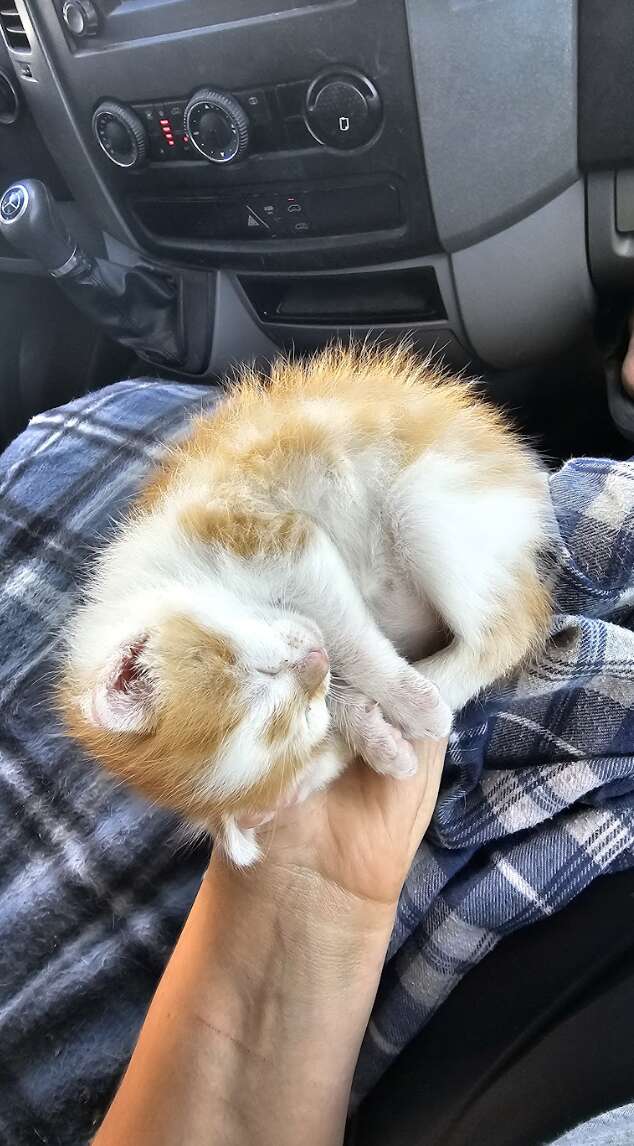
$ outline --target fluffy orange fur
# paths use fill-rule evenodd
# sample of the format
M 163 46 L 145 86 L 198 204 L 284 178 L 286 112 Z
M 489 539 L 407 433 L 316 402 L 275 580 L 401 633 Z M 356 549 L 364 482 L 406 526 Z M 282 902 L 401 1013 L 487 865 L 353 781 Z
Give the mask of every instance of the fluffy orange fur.
M 451 440 L 452 451 L 481 457 L 479 478 L 483 483 L 527 481 L 524 449 L 501 412 L 482 401 L 471 383 L 454 378 L 439 366 L 417 358 L 407 347 L 354 349 L 335 345 L 306 360 L 278 359 L 267 376 L 247 367 L 231 383 L 227 399 L 214 415 L 197 418 L 187 439 L 170 451 L 170 456 L 149 480 L 137 504 L 140 513 L 151 509 L 177 484 L 214 490 L 213 509 L 219 533 L 233 528 L 238 517 L 244 514 L 235 530 L 249 535 L 261 506 L 269 507 L 270 492 L 292 474 L 297 462 L 318 454 L 336 472 L 350 453 L 391 438 L 400 444 L 403 468 L 430 446 L 441 448 Z M 271 519 L 263 521 L 263 540 L 269 541 Z M 321 405 L 331 397 L 337 400 L 336 407 Z

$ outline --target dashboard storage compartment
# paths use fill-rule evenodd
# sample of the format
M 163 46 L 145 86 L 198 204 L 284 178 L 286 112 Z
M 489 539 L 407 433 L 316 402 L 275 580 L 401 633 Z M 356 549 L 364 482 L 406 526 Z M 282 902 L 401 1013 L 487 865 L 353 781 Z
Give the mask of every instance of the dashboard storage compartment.
M 447 317 L 433 267 L 423 267 L 405 270 L 318 276 L 280 276 L 252 275 L 240 276 L 239 281 L 261 320 L 281 324 L 300 324 L 337 326 L 378 324 L 382 325 L 445 321 Z

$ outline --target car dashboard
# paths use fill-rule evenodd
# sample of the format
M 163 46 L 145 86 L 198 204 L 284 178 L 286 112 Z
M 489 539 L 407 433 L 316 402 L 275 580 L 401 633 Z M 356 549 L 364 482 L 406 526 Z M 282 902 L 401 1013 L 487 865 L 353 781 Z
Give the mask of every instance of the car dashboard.
M 634 145 L 623 87 L 634 82 L 625 67 L 621 81 L 614 76 L 634 29 L 628 0 L 505 0 L 240 0 L 0 0 L 0 171 L 6 183 L 29 174 L 46 180 L 86 248 L 118 262 L 159 267 L 180 281 L 188 336 L 200 345 L 195 373 L 205 377 L 244 357 L 270 356 L 279 346 L 310 349 L 337 335 L 409 335 L 421 349 L 440 350 L 456 364 L 474 360 L 502 369 L 556 356 L 591 326 L 597 289 L 628 288 L 634 253 Z M 35 268 L 3 244 L 0 267 L 4 273 L 28 273 Z

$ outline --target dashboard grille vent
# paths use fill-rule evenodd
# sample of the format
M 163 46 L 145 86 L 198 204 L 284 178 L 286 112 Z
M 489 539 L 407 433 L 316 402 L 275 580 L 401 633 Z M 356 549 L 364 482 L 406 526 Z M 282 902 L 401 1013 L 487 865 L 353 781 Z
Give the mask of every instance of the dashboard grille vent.
M 15 0 L 0 0 L 0 24 L 8 47 L 15 51 L 30 52 L 30 44 L 26 30 L 19 14 Z

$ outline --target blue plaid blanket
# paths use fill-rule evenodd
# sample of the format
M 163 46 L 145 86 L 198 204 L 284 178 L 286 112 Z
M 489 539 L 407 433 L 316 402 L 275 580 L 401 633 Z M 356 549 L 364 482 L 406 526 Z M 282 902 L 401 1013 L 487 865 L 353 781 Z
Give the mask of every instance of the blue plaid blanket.
M 97 1126 L 133 1046 L 144 1012 L 198 886 L 207 857 L 204 848 L 183 847 L 176 822 L 113 783 L 65 739 L 51 712 L 49 686 L 58 644 L 86 562 L 171 436 L 180 432 L 193 411 L 215 404 L 219 390 L 135 380 L 119 384 L 37 417 L 0 458 L 0 649 L 0 1140 L 4 1146 L 74 1146 L 87 1141 Z M 560 532 L 555 585 L 557 609 L 551 641 L 537 665 L 465 710 L 451 738 L 441 796 L 428 838 L 421 847 L 403 892 L 386 968 L 358 1066 L 353 1102 L 363 1096 L 459 981 L 505 935 L 561 908 L 596 877 L 634 864 L 634 464 L 585 459 L 571 462 L 551 478 L 552 497 Z

